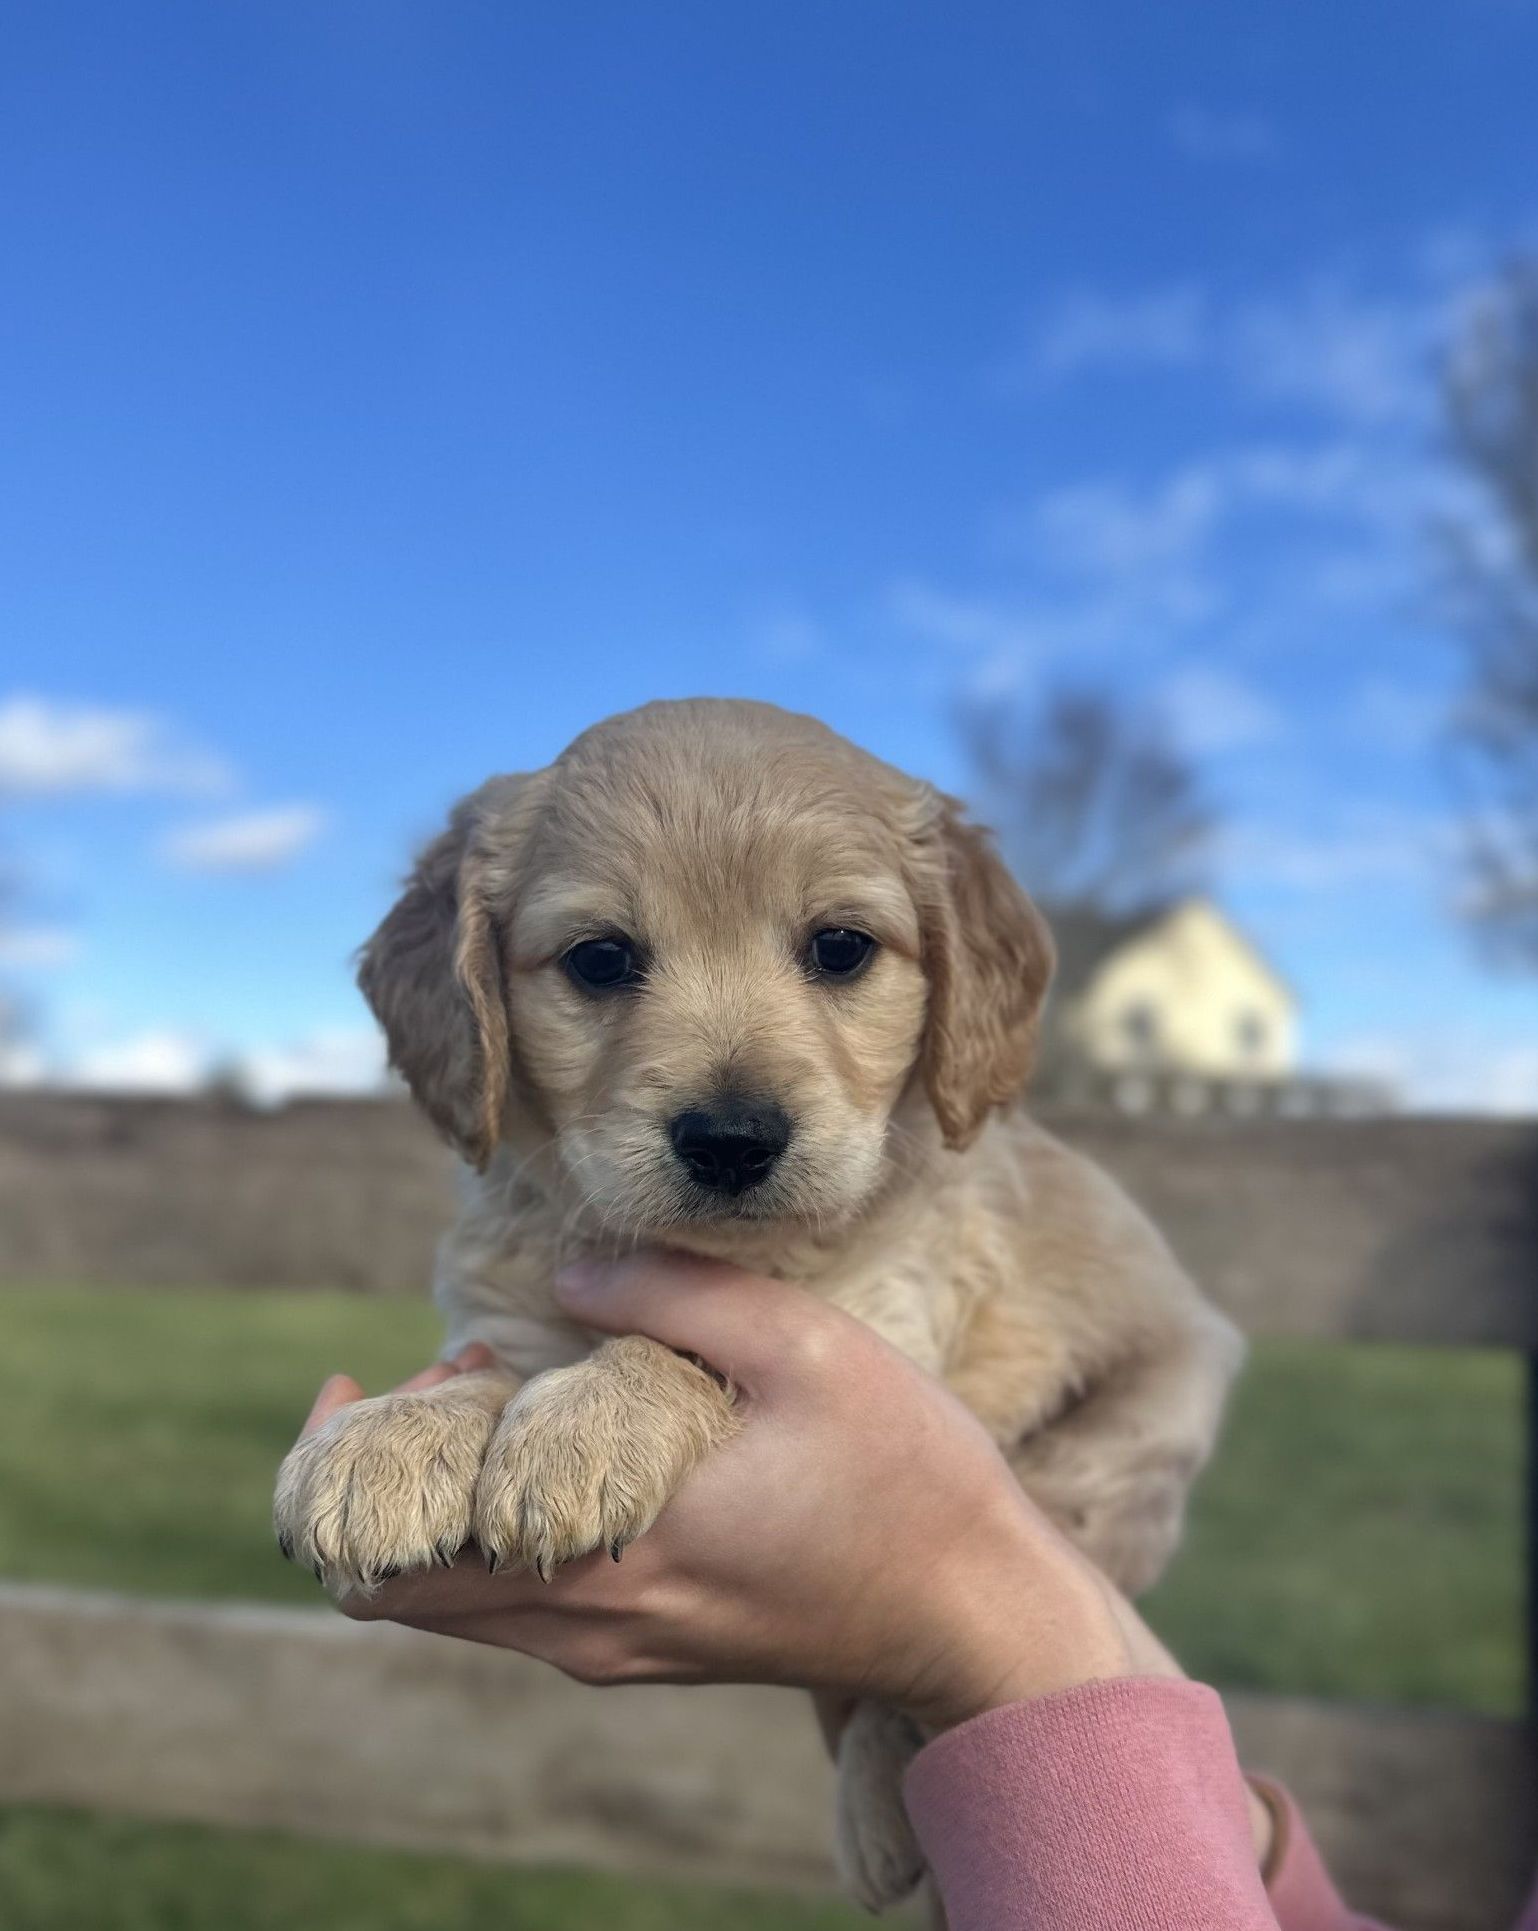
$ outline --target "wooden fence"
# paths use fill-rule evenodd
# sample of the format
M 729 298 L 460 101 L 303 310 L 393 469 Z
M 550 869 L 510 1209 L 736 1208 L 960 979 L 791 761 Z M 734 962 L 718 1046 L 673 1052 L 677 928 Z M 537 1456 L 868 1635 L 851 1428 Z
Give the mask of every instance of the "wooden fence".
M 0 1596 L 0 1799 L 62 1802 L 333 1833 L 522 1858 L 567 1859 L 757 1880 L 819 1882 L 827 1873 L 826 1778 L 800 1701 L 771 1691 L 585 1691 L 517 1660 L 310 1613 L 142 1605 L 13 1587 Z M 1502 1346 L 1538 1361 L 1538 1129 L 1526 1123 L 1409 1120 L 1159 1121 L 1083 1117 L 1052 1124 L 1119 1174 L 1158 1218 L 1199 1278 L 1251 1333 Z M 420 1282 L 449 1195 L 445 1163 L 403 1107 L 330 1104 L 259 1116 L 209 1106 L 11 1099 L 0 1106 L 0 1277 L 410 1289 Z M 1353 1902 L 1407 1931 L 1492 1931 L 1510 1921 L 1537 1850 L 1531 1725 L 1235 1695 L 1229 1702 L 1245 1757 L 1290 1781 Z M 1529 1479 L 1529 1553 L 1538 1545 L 1537 1481 Z

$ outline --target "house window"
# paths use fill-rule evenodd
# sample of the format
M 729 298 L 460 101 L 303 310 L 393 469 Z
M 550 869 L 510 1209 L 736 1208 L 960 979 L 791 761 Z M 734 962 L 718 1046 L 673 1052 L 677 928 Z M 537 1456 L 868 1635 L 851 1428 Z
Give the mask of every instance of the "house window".
M 1239 1051 L 1245 1058 L 1253 1060 L 1262 1054 L 1268 1042 L 1268 1031 L 1264 1018 L 1256 1013 L 1247 1011 L 1240 1014 L 1235 1023 L 1235 1036 Z
M 1121 1022 L 1125 1040 L 1139 1054 L 1147 1055 L 1154 1050 L 1158 1042 L 1158 1018 L 1154 1007 L 1146 1001 L 1140 1001 L 1127 1006 L 1122 1013 Z

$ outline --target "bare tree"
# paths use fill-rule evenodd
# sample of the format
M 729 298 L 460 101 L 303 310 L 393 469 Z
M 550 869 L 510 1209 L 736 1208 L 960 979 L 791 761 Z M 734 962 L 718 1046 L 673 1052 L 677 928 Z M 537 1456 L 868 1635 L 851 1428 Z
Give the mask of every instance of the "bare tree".
M 1496 953 L 1538 967 L 1538 258 L 1513 264 L 1475 307 L 1448 360 L 1443 388 L 1447 427 L 1454 452 L 1475 487 L 1477 506 L 1449 530 L 1454 608 L 1467 652 L 1467 683 L 1454 719 L 1455 761 L 1467 808 L 1468 911 Z
M 32 1032 L 31 1016 L 15 988 L 0 975 L 0 1084 L 12 1075 Z M 12 925 L 20 892 L 19 875 L 0 852 L 0 940 Z
M 1019 877 L 1059 923 L 1075 915 L 1106 919 L 1138 918 L 1201 887 L 1218 821 L 1195 770 L 1157 714 L 1132 710 L 1100 690 L 1065 685 L 1048 694 L 1037 709 L 1023 716 L 1013 709 L 975 707 L 964 713 L 963 728 L 979 782 L 981 803 Z

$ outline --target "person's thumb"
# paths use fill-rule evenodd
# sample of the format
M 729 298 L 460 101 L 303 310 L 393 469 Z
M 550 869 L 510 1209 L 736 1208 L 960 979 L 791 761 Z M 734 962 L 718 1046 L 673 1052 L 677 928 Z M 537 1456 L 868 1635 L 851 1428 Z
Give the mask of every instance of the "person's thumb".
M 364 1390 L 356 1380 L 344 1374 L 334 1374 L 328 1378 L 319 1391 L 300 1433 L 301 1440 L 314 1433 L 337 1412 L 364 1397 Z
M 579 1262 L 557 1275 L 556 1297 L 565 1312 L 578 1323 L 613 1334 L 644 1334 L 679 1352 L 697 1355 L 733 1383 L 747 1388 L 762 1387 L 792 1360 L 804 1369 L 842 1343 L 858 1345 L 864 1330 L 850 1317 L 813 1298 L 803 1288 L 756 1276 L 725 1264 L 681 1255 L 652 1253 L 609 1263 Z

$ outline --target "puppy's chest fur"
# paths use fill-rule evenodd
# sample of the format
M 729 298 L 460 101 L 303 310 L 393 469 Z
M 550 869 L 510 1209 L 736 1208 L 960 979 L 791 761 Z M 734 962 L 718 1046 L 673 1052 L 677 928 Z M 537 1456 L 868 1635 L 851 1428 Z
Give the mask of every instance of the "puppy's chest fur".
M 830 1237 L 807 1229 L 766 1233 L 745 1225 L 729 1248 L 717 1238 L 709 1252 L 800 1284 L 869 1325 L 921 1367 L 945 1380 L 1004 1445 L 1012 1445 L 1050 1420 L 1149 1335 L 1201 1307 L 1153 1228 L 1106 1177 L 1019 1114 L 994 1122 L 964 1155 L 935 1150 L 921 1174 L 889 1187 L 861 1219 Z M 468 1180 L 462 1214 L 440 1249 L 434 1293 L 448 1320 L 449 1349 L 480 1339 L 524 1377 L 583 1359 L 599 1339 L 562 1319 L 551 1286 L 559 1266 L 603 1249 L 602 1243 L 573 1237 L 558 1208 L 509 1164 Z

